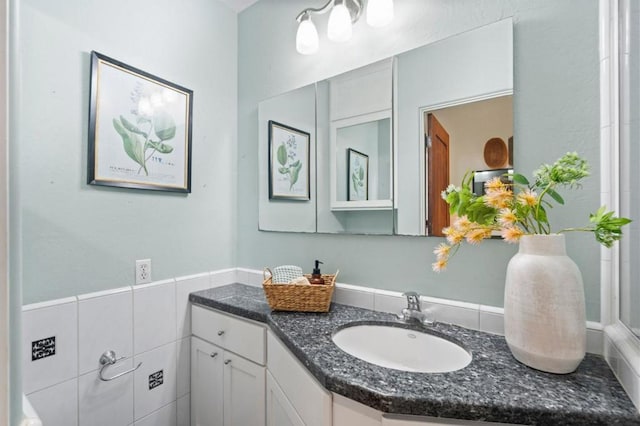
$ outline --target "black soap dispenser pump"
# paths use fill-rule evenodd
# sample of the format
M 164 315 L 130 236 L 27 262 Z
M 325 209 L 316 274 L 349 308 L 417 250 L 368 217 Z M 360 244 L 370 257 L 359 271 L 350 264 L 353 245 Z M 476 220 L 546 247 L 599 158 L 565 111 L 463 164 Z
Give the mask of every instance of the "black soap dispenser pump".
M 323 264 L 324 263 L 318 260 L 315 260 L 315 267 L 313 270 L 310 281 L 310 284 L 316 284 L 321 285 L 325 284 L 325 281 L 322 276 L 320 271 L 319 264 Z

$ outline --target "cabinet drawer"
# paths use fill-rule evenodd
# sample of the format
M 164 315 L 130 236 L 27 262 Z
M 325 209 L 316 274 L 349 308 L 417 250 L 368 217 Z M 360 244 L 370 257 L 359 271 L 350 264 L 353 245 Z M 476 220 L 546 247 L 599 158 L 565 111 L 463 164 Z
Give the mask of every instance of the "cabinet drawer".
M 249 322 L 245 320 L 195 305 L 192 305 L 192 334 L 226 349 L 261 365 L 265 365 L 266 327 Z

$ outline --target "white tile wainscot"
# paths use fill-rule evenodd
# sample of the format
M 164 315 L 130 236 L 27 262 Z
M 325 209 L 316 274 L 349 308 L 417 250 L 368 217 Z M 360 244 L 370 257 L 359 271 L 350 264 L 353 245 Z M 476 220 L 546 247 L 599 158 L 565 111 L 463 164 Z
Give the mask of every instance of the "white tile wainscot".
M 78 320 L 77 301 L 75 297 L 62 299 L 57 301 L 41 303 L 25 306 L 23 310 L 22 350 L 23 360 L 22 366 L 23 388 L 24 393 L 28 395 L 32 393 L 74 378 L 78 377 Z M 39 407 L 34 406 L 37 412 Z
M 190 426 L 190 346 L 191 322 L 188 296 L 191 292 L 237 282 L 237 268 L 232 268 L 160 281 L 140 286 L 130 286 L 23 306 L 23 389 L 45 425 L 60 426 L 157 426 Z M 131 369 L 141 360 L 144 364 L 133 374 L 128 374 L 112 381 L 105 382 L 98 379 L 99 357 L 105 350 L 114 350 L 118 357 L 126 357 L 104 370 L 106 377 Z M 149 390 L 149 375 L 163 370 L 162 384 Z M 42 342 L 37 347 L 39 359 L 32 360 L 33 342 Z

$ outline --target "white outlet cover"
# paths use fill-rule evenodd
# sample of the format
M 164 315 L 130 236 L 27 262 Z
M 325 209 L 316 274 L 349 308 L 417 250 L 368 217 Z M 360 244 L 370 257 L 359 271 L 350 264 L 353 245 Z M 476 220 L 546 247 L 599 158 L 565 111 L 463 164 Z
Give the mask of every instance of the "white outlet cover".
M 152 282 L 151 275 L 151 259 L 143 259 L 141 260 L 136 260 L 135 277 L 135 284 L 144 284 Z

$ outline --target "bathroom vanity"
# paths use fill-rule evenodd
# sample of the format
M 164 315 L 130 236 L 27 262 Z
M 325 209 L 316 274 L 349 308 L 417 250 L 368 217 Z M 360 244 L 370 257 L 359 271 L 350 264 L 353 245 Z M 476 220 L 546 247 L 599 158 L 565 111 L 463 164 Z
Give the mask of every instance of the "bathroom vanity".
M 327 314 L 271 312 L 261 288 L 237 284 L 191 293 L 192 311 L 192 424 L 236 424 L 280 426 L 289 425 L 335 425 L 384 426 L 516 424 L 551 425 L 640 425 L 640 416 L 603 359 L 589 353 L 576 372 L 566 375 L 556 375 L 537 371 L 520 364 L 511 356 L 503 337 L 441 323 L 429 326 L 400 324 L 394 315 L 334 303 Z M 471 363 L 463 369 L 446 373 L 417 373 L 380 367 L 363 361 L 340 350 L 331 339 L 335 331 L 354 324 L 381 324 L 390 324 L 433 333 L 458 343 L 473 355 Z

